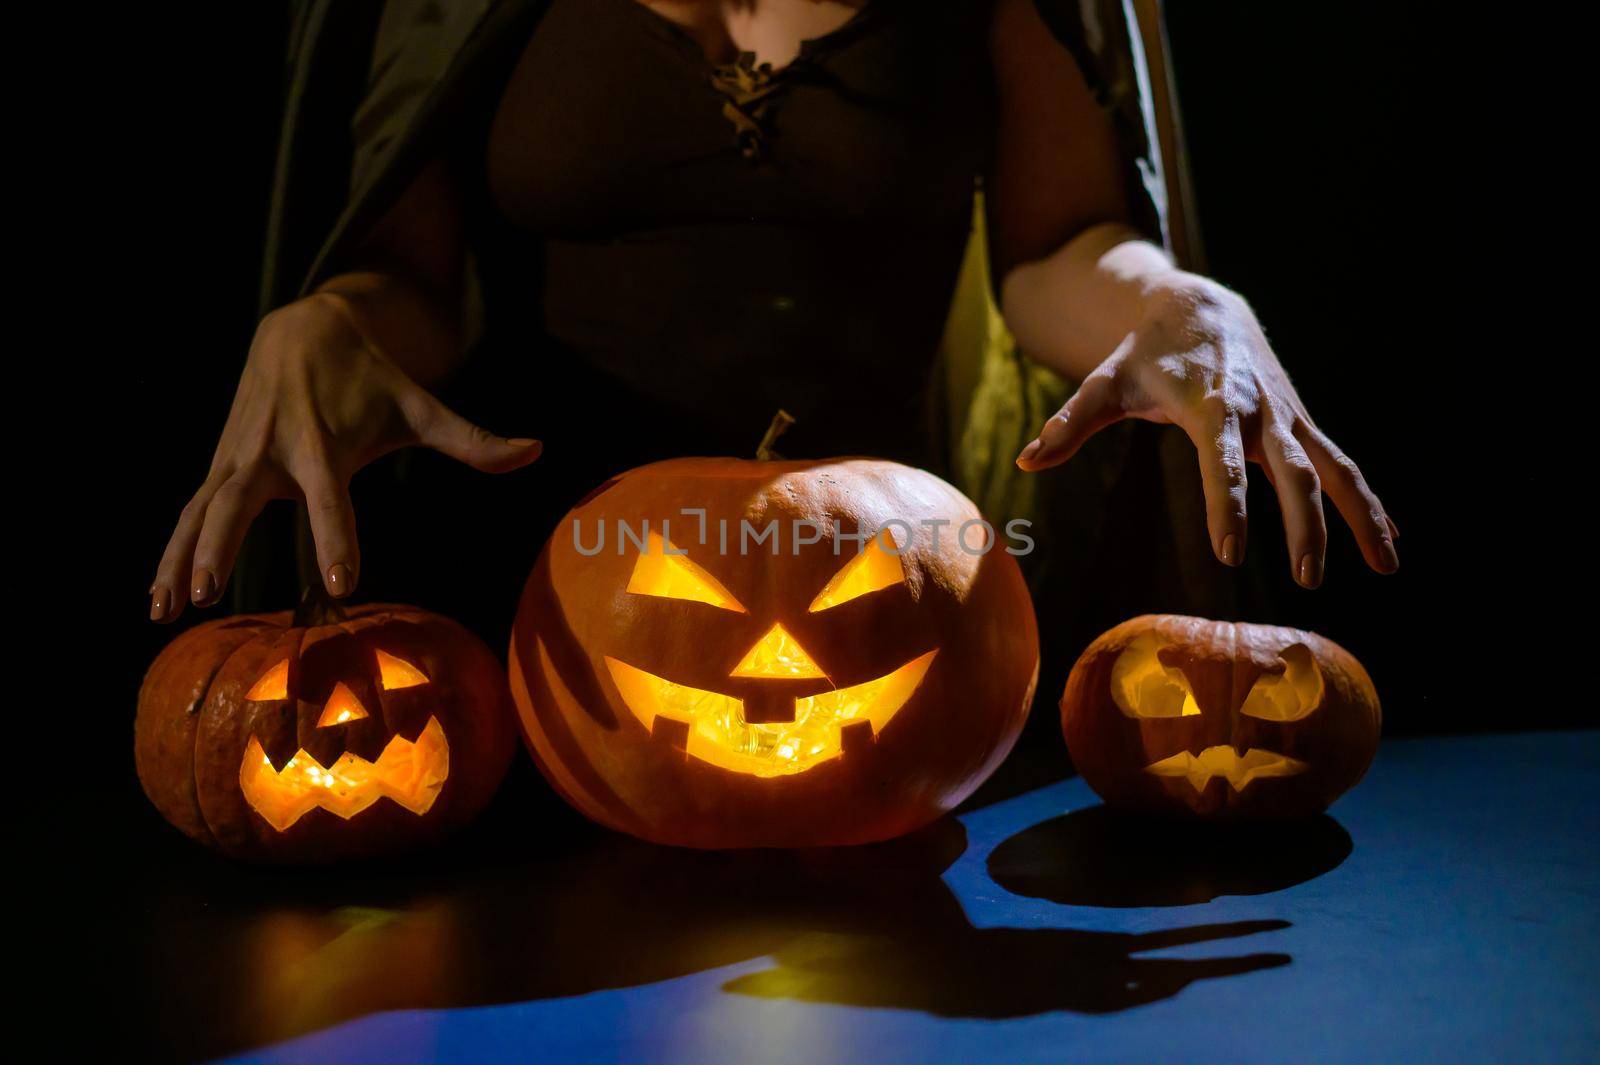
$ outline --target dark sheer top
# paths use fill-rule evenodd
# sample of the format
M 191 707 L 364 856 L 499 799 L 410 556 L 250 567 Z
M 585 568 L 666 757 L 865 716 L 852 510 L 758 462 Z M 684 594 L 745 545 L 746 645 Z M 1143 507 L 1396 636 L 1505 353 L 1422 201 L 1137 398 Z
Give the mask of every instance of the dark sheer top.
M 927 460 L 926 387 L 971 221 L 973 189 L 987 158 L 990 104 L 986 4 L 874 0 L 839 30 L 803 44 L 797 60 L 775 71 L 744 56 L 717 66 L 682 28 L 633 0 L 554 0 L 517 63 L 492 124 L 485 163 L 490 197 L 499 214 L 539 241 L 544 260 L 537 301 L 549 339 L 615 391 L 620 409 L 643 405 L 664 425 L 694 426 L 690 439 L 715 439 L 725 428 L 746 451 L 776 408 L 784 407 L 800 419 L 785 447 L 796 455 L 858 453 Z

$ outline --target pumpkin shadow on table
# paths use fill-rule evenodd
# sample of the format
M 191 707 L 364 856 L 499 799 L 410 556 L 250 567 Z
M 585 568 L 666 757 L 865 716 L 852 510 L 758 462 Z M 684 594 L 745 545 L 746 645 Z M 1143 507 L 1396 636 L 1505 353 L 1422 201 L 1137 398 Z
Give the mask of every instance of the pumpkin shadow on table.
M 1323 875 L 1340 865 L 1354 849 L 1350 835 L 1336 820 L 1325 814 L 1309 820 L 1258 824 L 1211 824 L 1123 812 L 1099 804 L 1042 822 L 1005 839 L 988 857 L 988 871 L 996 883 L 1015 894 L 1068 905 L 1107 907 L 1168 907 L 1203 904 L 1225 895 L 1255 895 L 1282 890 Z
M 117 935 L 133 939 L 133 949 L 112 957 L 128 967 L 119 994 L 142 1002 L 140 1036 L 165 1054 L 193 1061 L 274 1043 L 378 1011 L 506 1004 L 646 984 L 770 956 L 774 965 L 723 984 L 730 994 L 913 1009 L 949 1016 L 1008 1017 L 1058 1010 L 1102 1013 L 1174 995 L 1190 982 L 1284 965 L 1289 957 L 1267 952 L 1193 960 L 1137 957 L 1139 952 L 1281 929 L 1287 921 L 1255 921 L 1181 927 L 1135 935 L 1053 928 L 974 928 L 940 875 L 967 847 L 964 827 L 949 818 L 899 841 L 850 849 L 785 852 L 695 852 L 656 847 L 596 829 L 556 804 L 504 801 L 456 841 L 411 859 L 347 869 L 260 869 L 228 864 L 170 835 L 127 870 L 141 904 Z

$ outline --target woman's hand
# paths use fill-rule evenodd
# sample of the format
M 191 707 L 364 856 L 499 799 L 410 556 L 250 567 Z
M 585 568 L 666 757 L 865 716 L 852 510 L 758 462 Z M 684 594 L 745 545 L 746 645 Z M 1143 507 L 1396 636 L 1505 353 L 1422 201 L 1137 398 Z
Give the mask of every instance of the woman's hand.
M 343 295 L 319 292 L 268 315 L 259 326 L 207 478 L 181 514 L 150 591 L 152 620 L 169 621 L 180 615 L 185 598 L 206 607 L 219 599 L 249 524 L 270 499 L 304 497 L 324 582 L 333 597 L 349 596 L 360 574 L 360 558 L 347 482 L 357 470 L 381 456 L 408 445 L 425 445 L 486 472 L 504 472 L 533 462 L 541 450 L 537 440 L 497 438 L 449 410 L 370 343 Z
M 1315 426 L 1248 306 L 1235 293 L 1195 275 L 1180 275 L 1151 291 L 1138 323 L 1019 456 L 1017 465 L 1030 472 L 1065 463 L 1094 432 L 1127 417 L 1178 425 L 1198 450 L 1212 544 L 1218 559 L 1232 566 L 1242 562 L 1246 539 L 1246 460 L 1260 464 L 1278 495 L 1289 546 L 1294 580 L 1311 589 L 1323 581 L 1326 529 L 1320 496 L 1325 490 L 1356 535 L 1369 567 L 1386 574 L 1399 567 L 1393 540 L 1399 532 L 1353 462 Z

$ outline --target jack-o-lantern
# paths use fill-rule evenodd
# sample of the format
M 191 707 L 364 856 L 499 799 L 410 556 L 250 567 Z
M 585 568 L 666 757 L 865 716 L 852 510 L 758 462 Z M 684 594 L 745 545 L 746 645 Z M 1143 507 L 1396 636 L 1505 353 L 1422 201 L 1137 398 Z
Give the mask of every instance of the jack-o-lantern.
M 1380 706 L 1371 681 L 1359 662 L 1344 649 L 1317 634 L 1287 628 L 1165 615 L 1132 618 L 1093 641 L 1072 669 L 1061 703 L 1063 730 L 1075 765 L 1085 780 L 1108 804 L 1217 819 L 1275 819 L 1308 816 L 1321 812 L 1362 777 L 1375 755 L 1381 726 Z
M 476 816 L 496 791 L 517 745 L 500 665 L 483 643 L 454 622 L 414 607 L 373 604 L 343 610 L 314 601 L 300 611 L 220 619 L 197 626 L 173 641 L 152 664 L 141 690 L 135 729 L 136 765 L 143 789 L 164 817 L 188 835 L 233 857 L 261 862 L 314 863 L 387 853 L 432 841 Z
M 1038 675 L 1038 639 L 1031 601 L 1018 566 L 969 500 L 932 474 L 879 460 L 769 461 L 695 457 L 652 464 L 614 478 L 571 511 L 543 550 L 520 603 L 510 651 L 512 691 L 532 754 L 552 785 L 576 808 L 603 824 L 653 841 L 706 848 L 853 844 L 890 838 L 926 824 L 959 803 L 991 773 L 1016 740 Z

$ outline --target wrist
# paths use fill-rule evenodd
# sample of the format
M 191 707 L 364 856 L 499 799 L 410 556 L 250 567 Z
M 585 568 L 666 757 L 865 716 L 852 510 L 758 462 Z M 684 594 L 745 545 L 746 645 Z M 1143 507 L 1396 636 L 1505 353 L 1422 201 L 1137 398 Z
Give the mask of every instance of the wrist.
M 274 310 L 263 317 L 257 328 L 256 347 L 269 353 L 284 353 L 322 347 L 331 342 L 363 343 L 365 338 L 354 314 L 343 297 L 330 293 L 316 292 Z
M 1251 313 L 1245 301 L 1230 289 L 1206 277 L 1175 269 L 1146 279 L 1139 296 L 1141 322 L 1146 325 L 1185 330 L 1215 328 L 1242 312 L 1247 315 Z
M 301 302 L 319 301 L 325 312 L 337 315 L 369 350 L 382 356 L 423 387 L 430 387 L 449 374 L 463 354 L 458 319 L 442 310 L 436 301 L 420 286 L 403 277 L 379 271 L 361 271 L 341 275 L 330 280 Z

